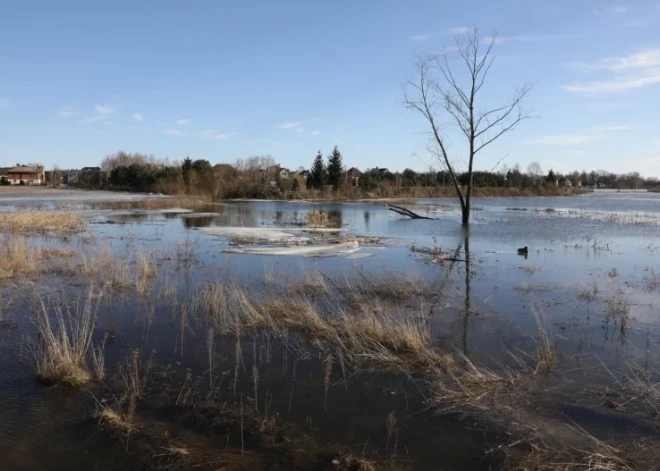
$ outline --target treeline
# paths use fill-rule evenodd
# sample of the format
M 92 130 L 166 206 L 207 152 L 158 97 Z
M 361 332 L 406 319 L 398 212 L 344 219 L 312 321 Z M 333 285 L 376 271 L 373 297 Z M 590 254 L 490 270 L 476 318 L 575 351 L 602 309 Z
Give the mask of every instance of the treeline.
M 417 172 L 411 169 L 396 173 L 383 168 L 366 169 L 363 173 L 355 168 L 345 169 L 341 152 L 336 146 L 325 159 L 320 151 L 316 156 L 309 171 L 300 168 L 293 173 L 281 168 L 271 156 L 257 156 L 239 160 L 233 164 L 211 164 L 208 160 L 187 158 L 182 161 L 159 160 L 150 155 L 120 152 L 105 157 L 101 163 L 101 169 L 79 172 L 75 185 L 83 188 L 149 192 L 177 195 L 197 195 L 216 200 L 232 198 L 344 198 L 379 197 L 419 197 L 452 196 L 453 181 L 446 171 Z M 603 171 L 559 173 L 551 170 L 545 174 L 539 164 L 534 162 L 523 172 L 518 164 L 495 171 L 477 171 L 473 173 L 473 187 L 480 190 L 479 195 L 499 195 L 570 194 L 576 186 L 591 184 L 615 189 L 636 188 L 660 188 L 660 181 L 655 178 L 644 179 L 637 173 L 619 175 Z M 457 178 L 460 185 L 468 185 L 468 173 L 459 173 Z M 64 175 L 68 171 L 57 171 Z

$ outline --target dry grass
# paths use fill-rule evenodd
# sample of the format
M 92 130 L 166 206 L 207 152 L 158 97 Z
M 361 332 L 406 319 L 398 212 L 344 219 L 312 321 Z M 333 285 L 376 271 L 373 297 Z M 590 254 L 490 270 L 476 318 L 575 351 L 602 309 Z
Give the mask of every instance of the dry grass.
M 306 225 L 311 227 L 322 228 L 336 228 L 340 227 L 340 222 L 339 218 L 331 216 L 327 213 L 319 210 L 315 210 L 307 213 L 306 221 Z
M 38 267 L 38 262 L 41 257 L 41 249 L 29 245 L 24 237 L 20 236 L 5 237 L 0 246 L 0 279 L 10 278 L 20 274 L 26 274 L 36 272 Z
M 79 214 L 67 212 L 57 212 L 30 211 L 22 212 L 0 213 L 0 231 L 15 234 L 41 232 L 56 233 L 84 230 L 85 224 L 83 219 Z
M 37 294 L 38 306 L 35 322 L 39 339 L 33 340 L 30 344 L 34 367 L 39 379 L 50 384 L 58 384 L 70 387 L 82 386 L 92 380 L 87 364 L 87 357 L 91 347 L 92 333 L 94 329 L 99 301 L 103 293 L 96 293 L 93 287 L 89 287 L 84 299 L 75 303 L 72 308 L 65 300 L 54 293 L 50 295 L 48 300 L 44 300 L 43 296 Z
M 95 203 L 90 205 L 93 209 L 114 210 L 159 210 L 177 208 L 193 209 L 194 210 L 207 208 L 211 202 L 210 198 L 202 196 L 170 196 L 168 197 L 149 197 L 142 199 L 130 201 L 118 201 Z
M 534 373 L 549 373 L 555 369 L 557 361 L 555 338 L 553 331 L 547 316 L 540 306 L 532 305 L 532 312 L 537 323 L 539 339 L 535 355 L 536 365 Z
M 139 251 L 136 257 L 136 266 L 135 285 L 136 291 L 140 294 L 146 294 L 151 286 L 151 279 L 156 276 L 156 263 L 153 254 L 149 252 Z

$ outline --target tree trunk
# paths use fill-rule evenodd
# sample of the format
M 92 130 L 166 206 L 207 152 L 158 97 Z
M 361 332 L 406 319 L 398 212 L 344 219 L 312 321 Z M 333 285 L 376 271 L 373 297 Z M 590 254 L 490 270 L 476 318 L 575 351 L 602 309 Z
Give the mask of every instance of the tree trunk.
M 465 227 L 469 225 L 470 211 L 470 201 L 466 200 L 464 205 L 462 207 L 462 223 Z

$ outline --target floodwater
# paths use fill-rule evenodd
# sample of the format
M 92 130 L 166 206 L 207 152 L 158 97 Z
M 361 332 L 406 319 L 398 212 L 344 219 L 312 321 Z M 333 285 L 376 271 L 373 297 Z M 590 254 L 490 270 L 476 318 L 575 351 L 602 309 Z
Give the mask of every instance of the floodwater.
M 565 394 L 611 383 L 610 373 L 636 363 L 654 371 L 660 358 L 660 319 L 656 308 L 660 282 L 660 194 L 596 194 L 558 198 L 486 198 L 474 200 L 475 210 L 469 232 L 461 227 L 457 203 L 452 200 L 417 200 L 405 206 L 433 220 L 412 220 L 389 211 L 385 202 L 332 203 L 255 201 L 219 203 L 191 209 L 157 210 L 119 209 L 107 203 L 129 202 L 140 197 L 113 193 L 33 190 L 0 195 L 0 210 L 66 210 L 80 212 L 89 221 L 85 234 L 72 236 L 68 244 L 80 243 L 91 234 L 118 256 L 130 258 L 138 250 L 160 254 L 157 280 L 168 279 L 182 298 L 194 288 L 229 276 L 239 284 L 264 289 L 266 269 L 279 281 L 319 270 L 330 275 L 356 272 L 417 276 L 426 283 L 443 288 L 446 307 L 433 313 L 432 330 L 434 344 L 445 352 L 460 352 L 475 363 L 498 371 L 514 367 L 516 359 L 532 353 L 539 339 L 535 312 L 542 312 L 555 334 Z M 260 388 L 273 413 L 316 434 L 324 441 L 337 442 L 359 454 L 369 447 L 384 456 L 392 452 L 385 420 L 392 411 L 398 419 L 396 454 L 401 469 L 497 469 L 500 457 L 484 453 L 504 440 L 502 435 L 460 415 L 435 415 L 427 405 L 428 394 L 414 379 L 403 375 L 366 373 L 333 383 L 325 400 L 320 358 L 289 359 L 281 345 L 274 345 L 267 366 L 260 367 Z M 33 334 L 28 290 L 5 281 L 0 298 L 2 318 L 15 322 L 15 328 L 0 329 L 0 450 L 4 469 L 130 469 L 136 462 L 122 443 L 108 439 L 89 417 L 101 388 L 93 386 L 74 392 L 38 384 L 26 358 L 26 338 Z M 95 340 L 111 329 L 118 339 L 106 348 L 106 365 L 110 368 L 128 357 L 133 349 L 149 352 L 155 366 L 189 369 L 202 378 L 208 369 L 204 327 L 191 327 L 182 333 L 174 309 L 157 299 L 143 302 L 136 298 L 118 299 L 102 307 Z M 580 411 L 577 400 L 552 406 L 599 437 L 627 430 L 621 421 L 606 420 L 598 410 Z M 325 211 L 340 222 L 340 230 L 309 232 L 300 226 L 309 211 Z M 247 396 L 251 390 L 250 364 L 264 347 L 265 339 L 254 337 L 243 345 L 247 374 L 240 378 L 238 388 Z M 232 345 L 218 339 L 218 378 L 230 370 Z M 32 281 L 75 289 L 76 282 L 69 276 L 48 275 Z M 451 259 L 439 264 L 420 249 L 434 249 Z M 43 244 L 59 244 L 55 238 L 44 237 Z M 527 256 L 518 254 L 519 247 L 529 247 Z

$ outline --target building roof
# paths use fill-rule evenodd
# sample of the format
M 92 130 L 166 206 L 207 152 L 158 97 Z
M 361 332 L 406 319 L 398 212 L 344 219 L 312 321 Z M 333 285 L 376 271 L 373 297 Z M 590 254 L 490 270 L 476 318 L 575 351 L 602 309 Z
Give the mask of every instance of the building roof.
M 31 166 L 20 165 L 14 167 L 9 170 L 8 169 L 8 173 L 41 173 L 41 171 Z
M 362 175 L 362 173 L 358 168 L 354 167 L 347 171 L 347 174 L 352 177 L 358 177 Z
M 12 168 L 10 167 L 0 167 L 0 175 L 7 175 L 8 173 Z

